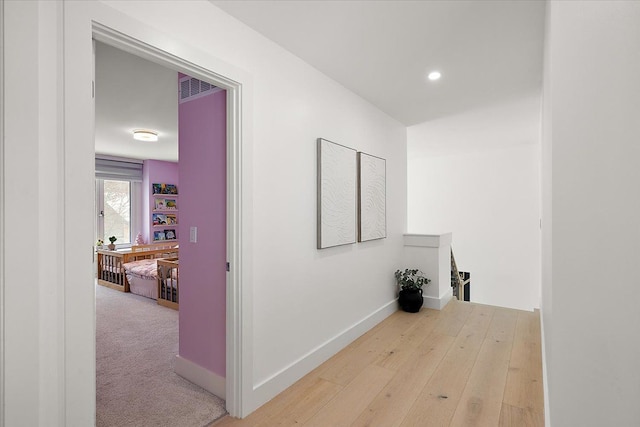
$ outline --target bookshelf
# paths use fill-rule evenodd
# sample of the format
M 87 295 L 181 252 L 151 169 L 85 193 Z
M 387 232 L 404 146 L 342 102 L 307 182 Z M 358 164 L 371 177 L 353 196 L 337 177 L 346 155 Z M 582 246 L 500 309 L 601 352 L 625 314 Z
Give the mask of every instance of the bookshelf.
M 153 208 L 151 212 L 152 235 L 151 236 L 153 242 L 177 240 L 178 212 L 179 203 L 177 186 L 173 184 L 159 184 L 153 183 L 152 188 Z

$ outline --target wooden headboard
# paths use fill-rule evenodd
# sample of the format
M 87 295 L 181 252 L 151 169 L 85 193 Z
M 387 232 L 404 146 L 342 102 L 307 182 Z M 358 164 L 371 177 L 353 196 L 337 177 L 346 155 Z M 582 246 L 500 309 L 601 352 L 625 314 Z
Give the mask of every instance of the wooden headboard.
M 98 283 L 105 286 L 127 292 L 129 291 L 129 286 L 124 273 L 123 264 L 134 261 L 159 258 L 178 257 L 179 248 L 178 242 L 174 241 L 147 245 L 136 245 L 128 249 L 117 251 L 113 251 L 102 249 L 97 250 L 97 270 Z

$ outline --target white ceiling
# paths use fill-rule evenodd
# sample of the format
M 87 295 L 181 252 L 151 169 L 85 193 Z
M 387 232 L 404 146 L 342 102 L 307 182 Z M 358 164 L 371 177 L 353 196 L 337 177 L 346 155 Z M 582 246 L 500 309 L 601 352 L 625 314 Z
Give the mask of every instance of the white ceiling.
M 412 125 L 492 104 L 500 104 L 539 92 L 541 87 L 545 1 L 516 1 L 510 0 L 488 1 L 235 1 L 210 0 L 214 4 L 285 48 L 406 125 Z M 426 74 L 434 68 L 442 72 L 442 79 L 434 83 L 426 81 Z
M 133 55 L 96 41 L 96 61 L 95 144 L 96 153 L 136 159 L 152 159 L 174 161 L 178 160 L 177 130 L 178 108 L 178 73 Z M 133 129 L 150 129 L 158 132 L 159 141 L 155 142 L 145 142 L 133 140 Z
M 467 114 L 472 111 L 507 105 L 539 94 L 541 89 L 544 16 L 545 1 L 308 1 L 231 1 L 211 0 L 214 4 L 290 51 L 407 126 Z M 96 153 L 123 157 L 177 161 L 178 156 L 177 139 L 178 73 L 104 44 L 96 43 Z M 132 140 L 132 131 L 138 128 L 148 128 L 159 132 L 159 141 L 154 144 Z M 513 117 L 509 122 L 538 123 L 539 117 L 534 108 L 526 108 L 518 118 Z M 425 75 L 434 68 L 442 72 L 443 78 L 436 82 L 428 82 Z

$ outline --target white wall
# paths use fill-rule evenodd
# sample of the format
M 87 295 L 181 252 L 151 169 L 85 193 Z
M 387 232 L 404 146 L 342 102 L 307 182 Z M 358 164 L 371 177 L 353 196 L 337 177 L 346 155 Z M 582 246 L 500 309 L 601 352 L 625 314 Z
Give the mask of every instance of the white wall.
M 549 23 L 551 7 L 547 6 L 545 13 L 545 43 L 544 54 L 541 141 L 541 267 L 541 291 L 540 314 L 542 341 L 542 355 L 544 390 L 545 426 L 551 426 L 549 392 L 551 385 L 552 367 L 549 362 L 551 350 L 547 343 L 552 335 L 552 293 L 551 289 L 552 257 L 552 231 L 553 227 L 552 206 L 552 184 L 551 107 L 550 55 L 551 51 L 549 32 Z
M 481 303 L 529 310 L 539 306 L 540 292 L 540 192 L 539 97 L 535 96 L 505 106 L 501 106 L 410 127 L 407 135 L 408 177 L 408 230 L 412 233 L 453 232 L 452 246 L 459 270 L 471 272 L 471 300 Z M 511 115 L 512 121 L 503 122 L 505 115 Z
M 60 168 L 62 143 L 58 99 L 61 77 L 56 48 L 60 34 L 57 19 L 61 17 L 60 6 L 53 2 L 1 2 L 3 39 L 1 50 L 4 65 L 2 73 L 3 99 L 1 113 L 4 119 L 3 146 L 0 152 L 0 169 L 3 175 L 0 201 L 2 228 L 1 276 L 3 345 L 1 358 L 3 395 L 0 425 L 31 425 L 60 424 L 62 397 L 60 386 L 66 367 L 59 343 L 64 340 L 73 343 L 75 337 L 64 337 L 64 300 L 65 274 L 60 255 L 65 246 L 65 225 L 60 207 L 63 194 L 59 189 L 65 172 Z M 90 274 L 92 262 L 89 246 L 85 246 L 86 271 Z M 91 235 L 93 215 L 89 215 L 86 234 Z M 87 381 L 89 389 L 93 383 L 90 376 Z M 81 373 L 83 366 L 78 365 L 76 370 Z M 93 198 L 93 191 L 86 197 Z M 85 327 L 93 327 L 90 321 Z
M 194 2 L 186 9 L 161 0 L 151 9 L 148 2 L 115 2 L 106 2 L 130 16 L 139 18 L 159 29 L 169 28 L 188 44 L 214 54 L 219 58 L 247 71 L 253 78 L 253 159 L 252 167 L 254 314 L 254 376 L 256 384 L 260 384 L 317 346 L 389 302 L 393 297 L 393 272 L 400 257 L 406 207 L 405 191 L 405 128 L 286 51 L 207 2 Z M 322 137 L 387 159 L 388 219 L 388 238 L 376 242 L 320 251 L 316 249 L 316 137 Z M 355 309 L 351 301 L 357 297 L 361 301 Z M 178 19 L 182 14 L 190 19 Z
M 107 4 L 85 2 L 64 4 L 68 11 L 84 10 L 92 18 L 176 54 L 203 61 L 215 71 L 240 70 L 245 88 L 245 158 L 243 226 L 246 238 L 244 250 L 244 285 L 253 291 L 252 324 L 246 325 L 253 338 L 245 350 L 252 353 L 253 363 L 247 409 L 262 403 L 354 338 L 348 332 L 370 316 L 377 320 L 395 309 L 393 273 L 400 263 L 406 215 L 406 128 L 206 1 L 190 2 L 188 8 L 178 2 L 113 2 Z M 93 419 L 91 368 L 93 363 L 91 286 L 82 292 L 65 294 L 65 303 L 20 313 L 18 309 L 50 292 L 47 288 L 33 287 L 27 300 L 17 272 L 47 263 L 43 260 L 3 255 L 15 265 L 6 274 L 6 307 L 13 307 L 5 315 L 9 322 L 24 319 L 19 331 L 9 328 L 6 337 L 23 336 L 18 340 L 6 340 L 6 367 L 13 377 L 4 379 L 7 396 L 26 407 L 40 409 L 30 413 L 30 425 L 63 419 L 67 425 L 88 425 Z M 387 239 L 319 251 L 316 247 L 316 137 L 322 137 L 387 159 Z M 2 217 L 23 225 L 28 219 L 19 200 L 23 198 L 35 216 L 57 211 L 65 228 L 48 227 L 64 233 L 69 252 L 88 253 L 93 239 L 91 231 L 91 203 L 66 201 L 62 191 L 72 191 L 76 201 L 81 198 L 76 194 L 91 186 L 85 162 L 93 156 L 92 140 L 78 152 L 65 153 L 63 145 L 30 143 L 9 138 L 6 162 L 13 161 L 13 167 L 5 169 L 6 182 L 12 183 Z M 7 37 L 5 41 L 15 58 L 24 57 L 23 69 L 50 73 L 48 67 L 64 59 L 66 71 L 86 82 L 77 98 L 65 100 L 85 106 L 89 99 L 91 64 L 73 52 L 90 50 L 91 39 L 68 39 L 62 52 L 61 15 L 43 14 L 35 22 L 33 13 L 17 13 L 11 7 L 4 23 L 12 21 L 12 29 L 51 26 L 55 36 L 47 41 L 53 45 L 39 52 L 36 40 Z M 64 167 L 66 189 L 51 187 L 51 182 L 32 178 L 34 158 L 59 158 L 53 167 Z M 51 308 L 53 318 L 84 319 L 81 329 L 77 324 L 66 340 L 46 334 L 50 327 L 68 328 L 63 320 L 50 326 L 38 322 L 39 315 Z M 38 117 L 37 109 L 50 104 L 60 107 L 64 99 L 54 83 L 50 89 L 30 98 L 30 117 Z M 37 231 L 23 235 L 7 234 L 7 245 L 40 244 L 50 257 L 51 240 L 39 241 Z M 83 119 L 65 129 L 68 144 L 75 145 L 92 121 Z M 4 79 L 5 88 L 21 87 L 22 76 L 12 66 Z M 70 344 L 80 347 L 75 365 L 49 358 L 51 354 L 69 357 Z M 64 285 L 71 289 L 79 286 L 86 269 L 80 268 Z M 89 29 L 89 22 L 68 15 L 64 25 Z M 65 391 L 57 402 L 55 393 L 40 393 L 48 383 Z M 21 95 L 14 91 L 5 94 L 6 105 L 13 106 Z M 5 113 L 10 130 L 21 123 L 13 114 Z M 5 414 L 5 422 L 13 426 L 18 418 L 17 411 Z M 68 224 L 72 214 L 74 219 L 85 215 L 90 220 Z M 19 394 L 16 379 L 25 374 Z M 51 117 L 63 121 L 55 107 Z M 29 350 L 29 356 L 19 360 L 17 355 Z M 42 195 L 24 199 L 26 195 L 40 191 Z M 90 277 L 90 256 L 87 260 L 86 275 Z M 70 174 L 79 169 L 75 182 Z M 81 114 L 89 120 L 91 110 Z M 26 177 L 25 186 L 15 184 Z M 72 375 L 77 381 L 64 383 Z
M 545 90 L 545 152 L 543 170 L 551 170 L 550 187 L 544 186 L 543 200 L 553 204 L 543 210 L 552 216 L 551 239 L 545 239 L 544 251 L 551 254 L 550 262 L 545 262 L 543 313 L 550 398 L 550 418 L 553 426 L 631 426 L 640 423 L 640 370 L 637 365 L 640 355 L 638 292 L 636 271 L 640 262 L 639 250 L 640 170 L 638 163 L 640 156 L 640 25 L 640 2 L 551 2 L 547 33 L 549 38 Z

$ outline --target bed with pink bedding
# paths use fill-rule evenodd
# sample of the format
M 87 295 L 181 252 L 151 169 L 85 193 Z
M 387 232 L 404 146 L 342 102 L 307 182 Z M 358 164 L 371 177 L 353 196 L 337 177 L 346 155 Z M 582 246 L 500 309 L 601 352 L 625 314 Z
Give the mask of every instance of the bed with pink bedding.
M 160 258 L 158 259 L 146 259 L 134 261 L 123 264 L 130 292 L 142 296 L 157 300 L 158 304 L 167 306 L 171 308 L 178 309 L 178 258 Z
M 129 292 L 157 300 L 159 304 L 178 309 L 178 264 L 177 260 L 178 250 L 177 244 L 171 244 L 158 244 L 133 246 L 129 249 L 114 251 L 101 249 L 97 250 L 98 260 L 98 284 L 125 292 Z
M 132 293 L 154 299 L 157 299 L 157 282 L 158 278 L 157 271 L 157 259 L 145 259 L 124 263 L 123 266 L 129 286 L 129 291 Z

